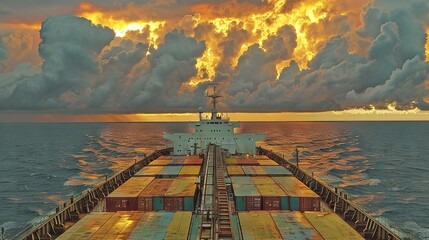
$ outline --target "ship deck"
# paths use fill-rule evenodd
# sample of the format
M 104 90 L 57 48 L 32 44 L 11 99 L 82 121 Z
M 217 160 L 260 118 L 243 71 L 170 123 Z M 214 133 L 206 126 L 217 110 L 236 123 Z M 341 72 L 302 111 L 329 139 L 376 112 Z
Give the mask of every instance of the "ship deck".
M 219 146 L 209 145 L 203 159 L 198 156 L 159 156 L 151 157 L 134 168 L 134 173 L 129 172 L 129 179 L 115 179 L 117 186 L 103 187 L 107 192 L 106 196 L 94 196 L 87 201 L 86 207 L 77 208 L 60 218 L 64 220 L 60 225 L 53 224 L 27 235 L 23 239 L 400 239 L 387 231 L 369 232 L 371 223 L 367 222 L 365 228 L 359 230 L 360 222 L 351 217 L 351 221 L 345 221 L 350 214 L 352 207 L 346 212 L 345 204 L 338 200 L 333 202 L 326 190 L 304 177 L 298 175 L 296 168 L 283 164 L 282 160 L 268 151 L 261 151 L 264 155 L 234 155 L 227 158 Z

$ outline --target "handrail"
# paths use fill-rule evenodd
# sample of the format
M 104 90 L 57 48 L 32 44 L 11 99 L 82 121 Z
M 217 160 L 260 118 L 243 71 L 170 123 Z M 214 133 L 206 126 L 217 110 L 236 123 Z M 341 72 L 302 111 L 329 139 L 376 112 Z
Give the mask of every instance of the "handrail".
M 364 236 L 366 231 L 370 232 L 370 236 L 369 239 L 379 239 L 379 236 L 375 236 L 378 234 L 384 239 L 393 239 L 398 240 L 401 238 L 389 229 L 368 213 L 360 206 L 349 200 L 346 194 L 341 194 L 335 187 L 335 189 L 322 182 L 310 175 L 302 169 L 293 164 L 289 161 L 280 156 L 273 152 L 258 146 L 257 150 L 261 153 L 259 154 L 265 155 L 279 164 L 287 168 L 293 172 L 298 179 L 311 188 L 311 182 L 316 183 L 316 189 L 318 185 L 323 189 L 322 193 L 327 196 L 325 200 L 331 200 L 327 203 L 332 203 L 341 205 L 341 202 L 348 206 L 350 210 L 354 210 L 358 213 L 364 217 L 359 219 L 355 222 L 357 223 L 364 218 L 366 222 L 365 229 L 363 229 Z M 344 215 L 346 214 L 346 211 L 343 211 Z M 357 214 L 352 215 L 357 217 Z
M 111 192 L 135 174 L 139 170 L 152 161 L 160 156 L 169 154 L 172 148 L 166 148 L 154 151 L 153 153 L 111 177 L 106 179 L 105 181 L 97 184 L 82 194 L 77 199 L 71 198 L 69 204 L 66 203 L 62 206 L 56 208 L 56 213 L 51 215 L 47 220 L 43 221 L 36 226 L 31 226 L 26 228 L 11 239 L 30 239 L 28 240 L 40 239 L 46 236 L 50 237 L 51 235 L 62 231 L 61 226 L 64 226 L 64 222 L 72 220 L 76 218 L 79 212 L 88 212 L 95 207 L 96 203 L 103 199 Z M 60 230 L 57 229 L 59 226 Z

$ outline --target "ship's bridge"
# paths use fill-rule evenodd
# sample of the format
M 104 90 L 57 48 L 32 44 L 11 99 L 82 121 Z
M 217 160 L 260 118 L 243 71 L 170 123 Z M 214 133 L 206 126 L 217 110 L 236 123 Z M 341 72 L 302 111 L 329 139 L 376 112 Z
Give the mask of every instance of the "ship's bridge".
M 240 127 L 240 123 L 236 122 L 230 122 L 228 118 L 218 114 L 216 107 L 217 98 L 221 96 L 216 94 L 216 90 L 214 87 L 214 93 L 208 97 L 212 98 L 213 107 L 211 110 L 211 118 L 206 118 L 202 117 L 203 112 L 201 108 L 199 110 L 199 122 L 189 122 L 189 128 L 194 129 L 192 133 L 165 133 L 163 137 L 173 142 L 173 155 L 180 155 L 199 154 L 205 152 L 207 145 L 212 144 L 218 145 L 225 149 L 231 154 L 256 154 L 256 141 L 257 141 L 266 137 L 262 134 L 246 133 L 234 133 L 234 129 Z

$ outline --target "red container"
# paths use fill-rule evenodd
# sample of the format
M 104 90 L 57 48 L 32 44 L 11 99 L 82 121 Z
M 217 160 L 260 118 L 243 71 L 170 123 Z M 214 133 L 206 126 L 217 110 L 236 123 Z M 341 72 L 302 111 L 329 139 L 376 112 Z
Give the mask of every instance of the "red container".
M 152 211 L 153 208 L 152 207 L 153 204 L 152 197 L 139 197 L 138 200 L 138 210 L 141 211 Z
M 260 210 L 262 209 L 261 198 L 262 197 L 251 196 L 247 196 L 246 199 L 246 209 L 247 211 Z
M 171 211 L 183 211 L 184 207 L 183 206 L 183 197 L 164 197 L 164 210 Z
M 300 205 L 299 210 L 302 211 L 320 211 L 320 198 L 302 197 L 299 198 Z
M 280 197 L 272 196 L 263 196 L 262 200 L 263 204 L 263 210 L 280 210 L 281 208 L 281 201 L 280 203 L 281 198 Z
M 106 210 L 107 212 L 126 211 L 130 211 L 137 210 L 137 198 L 135 197 L 109 197 L 107 198 L 106 199 Z

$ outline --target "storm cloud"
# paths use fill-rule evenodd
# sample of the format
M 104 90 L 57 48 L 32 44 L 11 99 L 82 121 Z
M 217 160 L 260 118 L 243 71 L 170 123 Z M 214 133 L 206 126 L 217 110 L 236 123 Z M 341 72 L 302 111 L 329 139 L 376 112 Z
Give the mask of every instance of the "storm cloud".
M 6 110 L 33 109 L 53 109 L 76 112 L 180 112 L 193 111 L 204 102 L 204 90 L 210 82 L 219 84 L 223 96 L 222 107 L 229 111 L 321 111 L 373 106 L 383 108 L 392 103 L 401 109 L 416 107 L 427 110 L 429 72 L 428 55 L 429 3 L 423 0 L 403 1 L 389 0 L 368 2 L 328 4 L 322 1 L 287 1 L 283 4 L 275 4 L 264 1 L 173 1 L 156 4 L 152 2 L 130 3 L 124 0 L 117 4 L 93 1 L 84 4 L 78 1 L 58 3 L 54 6 L 59 12 L 80 15 L 85 17 L 70 15 L 49 16 L 42 11 L 22 18 L 28 23 L 46 16 L 40 28 L 40 39 L 29 30 L 0 31 L 0 108 Z M 6 23 L 12 17 L 17 4 L 10 4 L 6 15 L 1 16 Z M 125 34 L 119 36 L 118 28 L 123 28 L 127 21 L 136 21 Z

